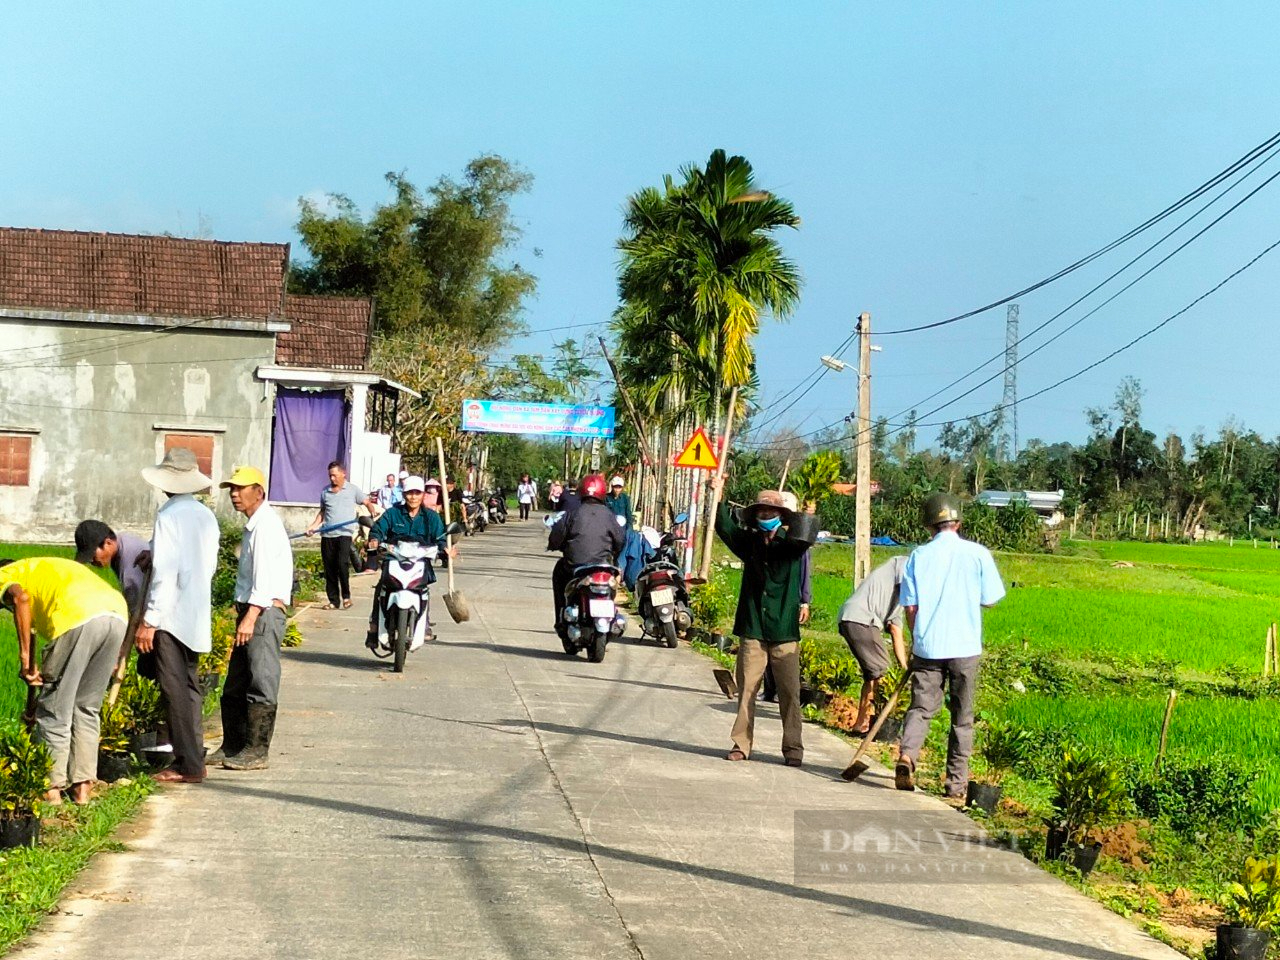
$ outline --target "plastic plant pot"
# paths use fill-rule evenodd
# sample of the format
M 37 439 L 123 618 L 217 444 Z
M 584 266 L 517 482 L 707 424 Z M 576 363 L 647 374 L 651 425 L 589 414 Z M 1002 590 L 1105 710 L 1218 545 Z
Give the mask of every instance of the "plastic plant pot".
M 105 782 L 114 782 L 128 776 L 130 769 L 130 763 L 128 754 L 110 753 L 100 753 L 98 759 L 97 778 Z
M 35 846 L 38 841 L 40 832 L 40 820 L 34 816 L 27 816 L 0 820 L 0 849 L 4 849 L 28 846 Z
M 1003 789 L 1001 785 L 985 783 L 977 781 L 969 781 L 967 789 L 966 805 L 972 808 L 980 809 L 989 815 L 994 813 L 999 803 Z
M 892 743 L 898 740 L 901 736 L 903 724 L 902 718 L 894 717 L 888 717 L 884 722 L 874 739 L 874 742 L 881 743 Z
M 1216 927 L 1216 957 L 1220 960 L 1264 960 L 1271 941 L 1271 933 L 1259 929 L 1235 925 L 1223 924 Z

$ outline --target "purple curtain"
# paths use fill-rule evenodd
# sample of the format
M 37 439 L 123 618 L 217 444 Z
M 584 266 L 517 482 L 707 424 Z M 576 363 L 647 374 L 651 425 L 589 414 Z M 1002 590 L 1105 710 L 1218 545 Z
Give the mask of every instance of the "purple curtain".
M 307 392 L 279 387 L 276 394 L 269 495 L 270 500 L 310 503 L 318 502 L 320 492 L 327 484 L 327 469 L 330 462 L 337 460 L 349 466 L 348 411 L 344 391 Z

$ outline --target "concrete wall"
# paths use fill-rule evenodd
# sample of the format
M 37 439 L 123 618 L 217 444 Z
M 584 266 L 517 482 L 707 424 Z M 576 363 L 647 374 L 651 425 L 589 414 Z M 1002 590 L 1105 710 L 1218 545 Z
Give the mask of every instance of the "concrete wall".
M 248 463 L 268 471 L 274 390 L 254 377 L 257 367 L 273 362 L 274 334 L 259 329 L 184 329 L 167 332 L 148 326 L 61 322 L 0 315 L 0 432 L 33 431 L 31 481 L 28 487 L 0 486 L 0 540 L 27 542 L 68 542 L 78 520 L 97 516 L 115 527 L 149 536 L 155 510 L 164 498 L 140 478 L 139 470 L 162 459 L 165 432 L 204 433 L 214 438 L 212 505 L 220 515 L 234 516 L 225 493 L 215 488 L 236 465 Z

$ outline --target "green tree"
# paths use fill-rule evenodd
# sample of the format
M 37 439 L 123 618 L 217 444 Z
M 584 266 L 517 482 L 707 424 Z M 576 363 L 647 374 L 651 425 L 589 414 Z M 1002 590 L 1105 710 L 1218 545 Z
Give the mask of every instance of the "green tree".
M 328 209 L 302 198 L 297 228 L 310 260 L 294 266 L 290 285 L 299 292 L 375 297 L 377 331 L 383 335 L 462 339 L 482 353 L 504 342 L 520 330 L 520 315 L 524 302 L 536 290 L 536 280 L 518 264 L 503 260 L 521 234 L 509 210 L 512 198 L 530 189 L 532 176 L 499 156 L 485 154 L 469 162 L 460 181 L 444 176 L 424 191 L 413 185 L 402 172 L 385 175 L 393 195 L 390 201 L 377 205 L 366 220 L 349 197 L 332 193 Z

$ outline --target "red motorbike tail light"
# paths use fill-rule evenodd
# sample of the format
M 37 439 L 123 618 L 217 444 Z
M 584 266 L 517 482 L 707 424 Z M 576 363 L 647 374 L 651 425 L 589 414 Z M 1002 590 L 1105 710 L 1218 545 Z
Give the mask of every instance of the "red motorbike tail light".
M 597 571 L 590 574 L 590 582 L 593 584 L 612 584 L 613 575 L 604 571 Z

